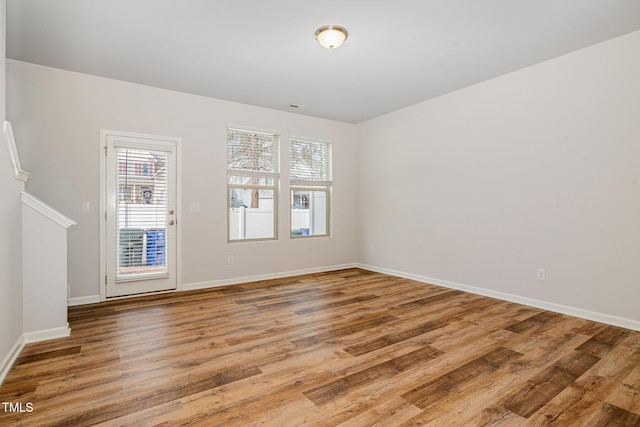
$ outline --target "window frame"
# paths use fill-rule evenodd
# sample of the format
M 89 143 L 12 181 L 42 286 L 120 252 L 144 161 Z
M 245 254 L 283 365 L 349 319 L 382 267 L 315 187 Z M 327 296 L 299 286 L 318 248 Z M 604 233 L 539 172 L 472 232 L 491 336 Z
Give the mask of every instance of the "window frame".
M 303 239 L 321 237 L 330 237 L 332 230 L 332 220 L 331 215 L 333 183 L 332 177 L 333 151 L 332 142 L 318 138 L 291 135 L 289 139 L 290 145 L 289 149 L 290 171 L 289 199 L 290 207 L 289 235 L 290 239 Z M 325 220 L 325 232 L 321 234 L 302 234 L 296 235 L 292 234 L 293 230 L 294 194 L 295 191 L 307 191 L 311 193 L 316 191 L 325 192 L 326 196 L 326 204 L 324 212 Z M 327 155 L 326 164 L 322 166 L 326 169 L 320 173 L 324 180 L 317 179 L 301 179 L 293 177 L 294 169 L 293 148 L 296 142 L 323 145 L 326 149 Z M 312 220 L 311 206 L 309 209 L 310 221 Z
M 227 243 L 234 243 L 249 242 L 272 241 L 278 239 L 278 214 L 279 192 L 280 176 L 279 172 L 280 154 L 280 133 L 272 130 L 258 130 L 254 128 L 240 125 L 233 125 L 227 124 L 227 172 L 226 177 L 227 183 L 226 190 L 227 222 Z M 267 237 L 231 239 L 231 191 L 235 189 L 246 190 L 265 190 L 273 192 L 273 236 Z M 230 140 L 229 136 L 232 131 L 258 135 L 265 135 L 273 138 L 273 171 L 265 171 L 245 169 L 229 168 L 229 144 Z M 247 183 L 231 183 L 233 177 L 240 178 L 245 178 L 271 180 L 271 184 Z M 233 209 L 240 209 L 237 206 Z

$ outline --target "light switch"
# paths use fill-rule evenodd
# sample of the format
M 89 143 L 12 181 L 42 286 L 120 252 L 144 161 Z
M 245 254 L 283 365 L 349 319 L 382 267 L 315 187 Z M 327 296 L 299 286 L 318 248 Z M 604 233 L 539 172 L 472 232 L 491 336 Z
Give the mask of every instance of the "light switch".
M 85 212 L 90 212 L 90 202 L 86 201 L 84 202 L 82 202 L 82 211 Z
M 191 202 L 190 205 L 190 211 L 193 212 L 198 212 L 200 209 L 199 203 L 197 202 Z

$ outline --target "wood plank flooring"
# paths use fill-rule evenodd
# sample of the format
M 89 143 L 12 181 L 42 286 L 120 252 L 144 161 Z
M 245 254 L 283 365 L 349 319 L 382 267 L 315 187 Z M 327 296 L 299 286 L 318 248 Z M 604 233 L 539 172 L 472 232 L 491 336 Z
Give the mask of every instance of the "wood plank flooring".
M 0 406 L 0 425 L 146 426 L 150 425 L 265 426 L 370 426 L 422 425 L 443 426 L 640 426 L 640 333 L 520 305 L 358 269 L 353 269 L 197 291 L 149 296 L 69 308 L 71 337 L 26 346 L 0 389 L 1 402 L 32 404 L 32 412 L 10 412 Z

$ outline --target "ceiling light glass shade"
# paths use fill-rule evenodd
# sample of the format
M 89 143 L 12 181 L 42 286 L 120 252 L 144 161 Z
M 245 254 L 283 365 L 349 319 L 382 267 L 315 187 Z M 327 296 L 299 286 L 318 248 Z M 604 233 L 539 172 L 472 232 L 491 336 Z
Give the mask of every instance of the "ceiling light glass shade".
M 333 49 L 338 47 L 346 40 L 348 36 L 348 32 L 343 28 L 339 26 L 333 25 L 329 25 L 320 28 L 316 31 L 315 36 L 319 43 L 324 47 L 329 49 Z

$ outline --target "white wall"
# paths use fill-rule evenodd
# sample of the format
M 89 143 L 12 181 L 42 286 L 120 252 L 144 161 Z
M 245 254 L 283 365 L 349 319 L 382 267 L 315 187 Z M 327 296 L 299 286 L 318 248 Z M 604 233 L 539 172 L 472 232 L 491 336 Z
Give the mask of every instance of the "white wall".
M 9 154 L 3 140 L 0 149 L 0 222 L 2 226 L 0 230 L 0 363 L 7 357 L 22 334 L 22 258 L 21 215 L 21 191 L 23 187 L 23 183 L 14 179 Z M 4 121 L 5 113 L 5 19 L 6 4 L 5 0 L 0 0 L 0 123 Z
M 369 265 L 543 301 L 624 318 L 640 321 L 640 101 L 640 31 L 371 120 L 358 125 L 359 262 Z M 546 281 L 536 281 L 536 268 L 546 268 Z
M 73 225 L 73 221 L 52 210 L 46 205 L 41 204 L 40 201 L 25 193 L 23 196 L 22 219 L 23 228 L 22 233 L 23 261 L 22 279 L 23 299 L 23 330 L 26 342 L 31 342 L 68 336 L 70 332 L 67 317 L 67 228 Z
M 354 126 L 106 79 L 9 60 L 7 64 L 8 119 L 12 120 L 32 193 L 78 221 L 69 231 L 69 275 L 73 297 L 98 294 L 99 245 L 99 132 L 101 128 L 183 137 L 183 283 L 195 283 L 349 263 L 357 259 L 363 264 L 584 310 L 639 321 L 640 281 L 640 102 L 640 31 Z M 282 239 L 274 242 L 226 244 L 225 121 L 332 139 L 335 145 L 332 239 L 289 240 L 287 191 L 281 193 L 279 225 Z M 287 189 L 288 160 L 283 156 L 283 190 Z M 546 281 L 536 281 L 536 268 L 546 268 Z M 189 202 L 200 202 L 200 212 L 188 212 Z M 91 213 L 81 212 L 81 201 L 91 202 Z M 228 254 L 234 254 L 234 265 L 227 265 Z M 409 208 L 416 221 L 406 221 Z
M 355 207 L 352 203 L 355 191 L 355 125 L 319 119 L 65 71 L 7 59 L 7 113 L 20 146 L 22 166 L 32 174 L 27 186 L 30 193 L 77 221 L 78 225 L 69 229 L 69 277 L 72 298 L 99 294 L 99 195 L 100 129 L 105 129 L 179 137 L 183 138 L 182 161 L 182 200 L 183 284 L 217 281 L 244 276 L 263 275 L 351 263 L 355 262 Z M 282 152 L 288 153 L 287 133 L 315 136 L 333 141 L 334 159 L 333 237 L 304 240 L 289 239 L 288 158 L 284 154 L 281 170 L 283 176 L 279 219 L 280 241 L 228 244 L 226 229 L 226 122 L 283 131 Z M 189 212 L 190 202 L 200 202 L 200 212 Z M 82 212 L 82 201 L 90 201 L 91 212 Z M 229 265 L 226 258 L 234 254 L 234 263 Z

